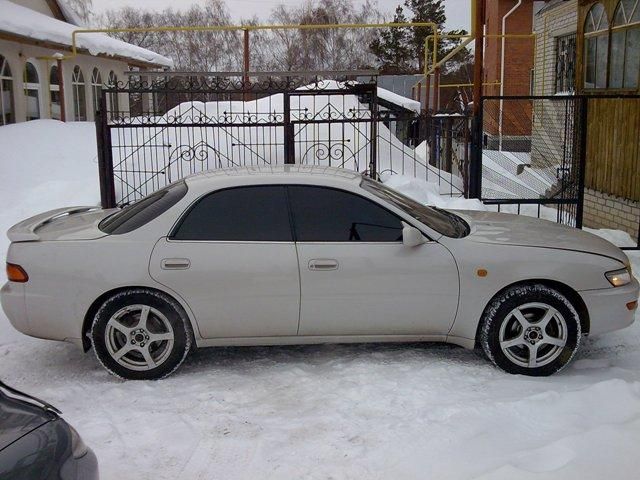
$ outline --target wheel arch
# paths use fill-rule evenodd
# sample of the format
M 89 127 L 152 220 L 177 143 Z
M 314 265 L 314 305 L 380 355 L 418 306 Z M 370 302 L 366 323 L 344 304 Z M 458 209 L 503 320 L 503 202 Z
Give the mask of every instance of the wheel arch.
M 492 296 L 486 304 L 483 310 L 476 330 L 475 343 L 477 348 L 479 345 L 479 336 L 483 325 L 483 321 L 489 307 L 495 298 L 511 288 L 518 286 L 532 285 L 536 284 L 545 286 L 556 290 L 566 297 L 571 303 L 576 310 L 579 316 L 582 334 L 588 335 L 590 330 L 590 319 L 588 309 L 585 303 L 578 292 L 566 284 L 555 280 L 543 279 L 529 279 L 509 284 L 498 291 Z
M 93 301 L 85 314 L 83 321 L 81 334 L 83 351 L 86 352 L 91 349 L 91 342 L 88 336 L 94 316 L 105 301 L 112 296 L 124 291 L 139 289 L 143 289 L 159 293 L 168 297 L 175 302 L 177 306 L 181 309 L 181 312 L 185 317 L 191 323 L 192 331 L 197 333 L 196 326 L 180 300 L 170 293 L 158 288 L 145 285 L 132 285 L 115 288 L 105 292 Z

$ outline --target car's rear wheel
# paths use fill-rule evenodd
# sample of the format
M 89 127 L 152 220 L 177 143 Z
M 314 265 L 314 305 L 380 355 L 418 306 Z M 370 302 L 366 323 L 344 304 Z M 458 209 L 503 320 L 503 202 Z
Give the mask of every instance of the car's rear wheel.
M 175 371 L 187 356 L 192 343 L 192 332 L 189 322 L 179 305 L 171 298 L 159 292 L 145 289 L 132 289 L 115 294 L 104 302 L 94 317 L 91 334 L 94 350 L 99 361 L 111 373 L 122 378 L 139 380 L 163 378 Z
M 545 285 L 535 284 L 533 285 L 521 285 L 510 288 L 495 297 L 486 310 L 479 334 L 480 343 L 487 356 L 499 367 L 509 373 L 533 376 L 548 376 L 560 370 L 570 362 L 579 347 L 581 335 L 580 319 L 576 310 L 568 299 L 560 292 Z

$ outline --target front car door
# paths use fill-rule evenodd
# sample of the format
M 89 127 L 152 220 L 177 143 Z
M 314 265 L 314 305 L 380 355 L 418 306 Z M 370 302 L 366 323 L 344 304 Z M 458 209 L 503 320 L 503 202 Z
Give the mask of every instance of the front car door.
M 294 223 L 300 268 L 301 296 L 300 335 L 359 335 L 446 335 L 453 322 L 457 306 L 459 289 L 457 269 L 451 253 L 439 243 L 431 241 L 416 247 L 403 246 L 401 218 L 376 202 L 351 192 L 326 187 L 297 185 L 289 187 L 289 197 Z
M 205 195 L 189 208 L 169 237 L 160 239 L 154 248 L 150 262 L 150 273 L 153 278 L 176 292 L 185 299 L 192 310 L 203 338 L 255 337 L 296 335 L 299 321 L 299 280 L 296 248 L 293 241 L 285 186 L 260 185 L 224 189 Z

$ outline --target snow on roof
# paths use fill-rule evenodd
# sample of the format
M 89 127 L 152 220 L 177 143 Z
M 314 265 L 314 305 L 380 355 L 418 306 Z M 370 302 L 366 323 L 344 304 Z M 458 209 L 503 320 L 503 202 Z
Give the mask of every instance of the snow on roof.
M 38 40 L 45 41 L 71 46 L 72 31 L 79 29 L 76 25 L 55 19 L 25 7 L 13 3 L 7 0 L 0 0 L 0 31 Z M 77 48 L 88 50 L 90 54 L 97 55 L 102 54 L 112 56 L 119 56 L 134 60 L 151 64 L 172 67 L 172 60 L 154 52 L 122 41 L 108 36 L 102 33 L 88 33 L 77 35 Z
M 78 26 L 80 28 L 85 28 L 87 27 L 80 17 L 75 11 L 75 10 L 68 5 L 65 0 L 57 0 L 56 4 L 57 3 L 63 15 L 68 23 Z
M 389 102 L 402 107 L 406 109 L 414 111 L 420 113 L 421 109 L 421 105 L 420 102 L 414 100 L 400 95 L 386 89 L 377 86 L 377 93 L 378 97 Z

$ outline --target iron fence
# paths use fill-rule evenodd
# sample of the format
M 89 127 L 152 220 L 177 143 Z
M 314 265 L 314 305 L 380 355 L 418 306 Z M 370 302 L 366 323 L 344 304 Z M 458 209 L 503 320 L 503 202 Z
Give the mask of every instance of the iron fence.
M 625 139 L 622 126 L 611 121 L 617 111 L 637 97 L 630 96 L 577 95 L 558 95 L 554 96 L 488 96 L 481 99 L 480 116 L 474 121 L 472 159 L 469 186 L 470 196 L 497 210 L 538 217 L 577 227 L 608 228 L 625 231 L 632 237 L 619 246 L 626 248 L 637 248 L 640 243 L 640 207 L 637 199 L 616 197 L 616 192 L 596 191 L 601 188 L 591 179 L 586 182 L 587 177 L 602 179 L 602 175 L 594 175 L 599 163 L 607 166 L 607 186 L 622 184 L 625 192 L 634 192 L 628 180 L 629 172 L 613 166 L 621 158 L 625 158 L 626 170 L 633 169 L 633 162 L 627 156 L 640 153 L 640 137 L 629 128 Z M 598 221 L 594 221 L 593 203 L 600 210 L 599 201 L 608 213 L 598 215 Z M 585 192 L 591 196 L 598 195 L 608 200 L 585 201 Z M 603 154 L 598 149 L 603 141 L 609 147 Z M 612 99 L 618 100 L 615 105 L 604 104 Z M 621 203 L 620 213 L 616 213 L 616 203 Z M 633 213 L 634 202 L 637 214 Z
M 420 112 L 379 99 L 374 74 L 368 82 L 345 79 L 325 80 L 292 75 L 260 77 L 248 79 L 224 77 L 158 77 L 146 82 L 137 78 L 104 88 L 96 120 L 103 206 L 109 207 L 134 201 L 184 176 L 206 170 L 227 167 L 293 164 L 335 166 L 363 172 L 376 178 L 388 174 L 403 174 L 447 184 L 451 181 L 442 177 L 442 172 L 429 164 L 426 152 L 426 117 Z

